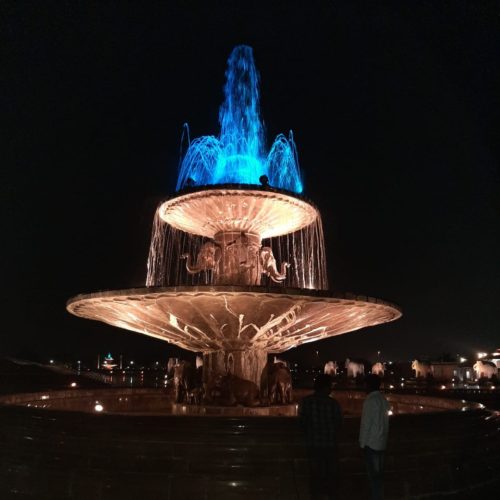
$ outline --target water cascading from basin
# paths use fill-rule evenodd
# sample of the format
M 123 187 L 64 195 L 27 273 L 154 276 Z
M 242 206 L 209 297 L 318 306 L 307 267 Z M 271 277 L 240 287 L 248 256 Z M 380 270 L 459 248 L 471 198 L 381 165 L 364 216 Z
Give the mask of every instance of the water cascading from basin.
M 147 269 L 146 286 L 212 285 L 221 284 L 241 284 L 258 286 L 277 285 L 265 270 L 259 273 L 247 268 L 250 264 L 247 255 L 240 259 L 241 272 L 231 278 L 217 273 L 211 262 L 215 255 L 213 250 L 211 256 L 206 254 L 214 244 L 241 239 L 241 234 L 228 232 L 224 236 L 219 233 L 215 239 L 189 233 L 176 228 L 164 221 L 160 215 L 161 204 L 155 213 Z M 284 262 L 288 264 L 281 284 L 288 288 L 327 290 L 328 284 L 324 238 L 321 219 L 319 216 L 315 221 L 304 228 L 287 234 L 256 241 L 253 237 L 253 253 L 263 248 L 270 248 L 277 264 L 278 271 L 283 271 Z M 196 266 L 199 272 L 189 272 Z M 257 254 L 253 260 L 257 260 Z
M 319 211 L 309 203 L 290 196 L 280 190 L 301 193 L 302 185 L 293 134 L 286 138 L 282 133 L 277 137 L 266 156 L 265 151 L 264 128 L 260 117 L 259 80 L 251 47 L 239 46 L 229 56 L 224 89 L 225 99 L 219 110 L 220 137 L 204 136 L 191 142 L 181 163 L 177 189 L 203 187 L 204 191 L 177 197 L 160 205 L 155 215 L 149 256 L 146 286 L 224 285 L 229 286 L 283 286 L 290 288 L 327 290 L 328 286 L 323 230 Z M 261 349 L 248 349 L 249 344 L 237 339 L 231 344 L 234 348 L 204 352 L 205 370 L 215 372 L 228 371 L 260 385 L 261 374 L 266 364 L 267 352 Z M 247 319 L 240 314 L 240 325 Z M 205 189 L 214 186 L 214 191 Z
M 293 136 L 279 135 L 267 154 L 259 108 L 258 77 L 250 47 L 235 47 L 229 58 L 224 90 L 225 96 L 219 115 L 220 136 L 204 136 L 191 141 L 181 161 L 176 194 L 159 205 L 155 214 L 147 266 L 146 287 L 81 295 L 70 300 L 66 309 L 77 316 L 100 321 L 169 342 L 185 349 L 203 354 L 203 378 L 207 387 L 222 376 L 229 391 L 243 390 L 247 394 L 243 399 L 229 398 L 228 402 L 256 403 L 248 394 L 261 390 L 261 402 L 266 401 L 267 380 L 283 369 L 277 364 L 267 363 L 268 354 L 278 354 L 303 344 L 394 320 L 402 316 L 398 307 L 375 298 L 329 293 L 321 213 L 311 202 L 300 195 L 303 189 Z M 213 393 L 224 392 L 216 385 Z

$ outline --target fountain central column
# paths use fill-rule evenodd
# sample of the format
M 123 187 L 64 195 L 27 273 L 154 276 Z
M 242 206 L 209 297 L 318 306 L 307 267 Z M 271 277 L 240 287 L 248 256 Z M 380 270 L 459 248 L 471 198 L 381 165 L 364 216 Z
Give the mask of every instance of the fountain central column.
M 220 252 L 220 256 L 217 268 L 215 270 L 215 284 L 220 285 L 260 285 L 261 273 L 260 257 L 261 241 L 260 235 L 244 232 L 228 231 L 217 233 L 214 237 L 214 241 Z
M 196 266 L 191 266 L 191 255 L 183 254 L 187 261 L 186 268 L 191 275 L 204 270 L 212 270 L 214 285 L 245 286 L 260 286 L 262 273 L 275 283 L 282 283 L 286 278 L 286 269 L 289 263 L 283 262 L 279 271 L 271 247 L 261 247 L 261 234 L 243 230 L 227 230 L 215 233 L 212 240 L 204 243 L 196 258 Z M 252 382 L 260 389 L 261 395 L 265 397 L 267 393 L 267 351 L 253 347 L 247 333 L 228 331 L 228 321 L 222 327 L 224 338 L 220 339 L 221 350 L 204 352 L 204 379 L 207 383 L 219 375 L 230 374 L 241 379 Z M 226 304 L 227 314 L 237 317 L 240 327 L 246 320 L 243 314 L 238 315 Z M 240 300 L 247 300 L 243 295 Z M 236 225 L 235 220 L 231 225 Z
M 266 368 L 267 362 L 267 353 L 265 350 L 252 349 L 248 350 L 223 350 L 203 353 L 203 377 L 205 381 L 211 380 L 218 374 L 230 374 L 242 379 L 253 382 L 259 389 L 262 397 L 267 395 L 267 372 Z
M 256 286 L 260 285 L 262 270 L 260 257 L 261 245 L 260 235 L 252 233 L 237 231 L 226 231 L 215 234 L 214 241 L 220 252 L 219 258 L 215 268 L 214 279 L 216 285 L 239 285 Z M 235 345 L 235 349 L 228 349 L 204 353 L 204 380 L 209 380 L 218 374 L 229 374 L 255 383 L 264 396 L 267 392 L 267 378 L 266 373 L 267 355 L 266 351 Z M 244 341 L 239 341 L 244 345 Z

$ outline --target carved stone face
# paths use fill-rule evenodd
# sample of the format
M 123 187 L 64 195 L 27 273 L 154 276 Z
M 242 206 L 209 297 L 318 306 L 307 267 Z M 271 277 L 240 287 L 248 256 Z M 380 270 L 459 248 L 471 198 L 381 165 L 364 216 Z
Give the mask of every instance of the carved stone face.
M 257 235 L 236 232 L 218 233 L 215 240 L 221 249 L 220 273 L 216 278 L 217 284 L 240 285 L 260 285 L 260 270 L 259 261 L 260 239 Z

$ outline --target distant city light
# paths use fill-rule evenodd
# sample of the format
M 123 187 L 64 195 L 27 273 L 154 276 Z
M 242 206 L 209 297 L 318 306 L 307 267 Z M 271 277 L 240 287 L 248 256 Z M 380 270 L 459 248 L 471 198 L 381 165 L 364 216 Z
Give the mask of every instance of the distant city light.
M 104 408 L 103 407 L 100 403 L 97 402 L 94 408 L 96 412 L 102 412 Z
M 447 389 L 446 388 L 446 386 L 444 385 L 442 385 L 440 386 L 441 390 Z
M 54 360 L 52 359 L 50 359 L 49 363 L 52 364 L 54 363 Z
M 487 353 L 483 352 L 478 352 L 477 355 L 478 359 L 481 359 L 487 356 Z
M 392 416 L 393 415 L 393 411 L 392 410 L 388 410 L 387 414 L 389 415 L 387 416 Z
M 467 361 L 467 358 L 463 357 L 460 357 L 459 359 L 460 363 L 463 363 Z
M 73 382 L 69 385 L 74 388 L 77 387 L 77 383 L 75 382 Z

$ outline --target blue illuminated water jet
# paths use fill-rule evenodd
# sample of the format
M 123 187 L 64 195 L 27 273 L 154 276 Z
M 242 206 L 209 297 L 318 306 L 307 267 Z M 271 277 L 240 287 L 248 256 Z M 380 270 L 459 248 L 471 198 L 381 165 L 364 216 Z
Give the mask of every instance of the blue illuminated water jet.
M 266 156 L 265 147 L 264 130 L 260 116 L 259 93 L 259 76 L 255 67 L 252 49 L 247 46 L 236 46 L 229 57 L 224 89 L 225 99 L 219 110 L 219 120 L 221 128 L 219 137 L 211 136 L 202 136 L 189 142 L 187 150 L 182 160 L 176 189 L 179 190 L 190 185 L 210 185 L 230 183 L 259 185 L 259 179 L 263 174 L 268 177 L 270 186 L 300 193 L 303 189 L 297 157 L 297 153 L 292 133 L 287 137 L 281 133 L 277 137 Z

